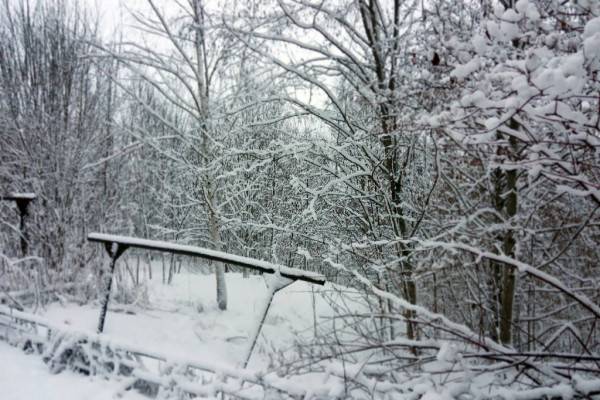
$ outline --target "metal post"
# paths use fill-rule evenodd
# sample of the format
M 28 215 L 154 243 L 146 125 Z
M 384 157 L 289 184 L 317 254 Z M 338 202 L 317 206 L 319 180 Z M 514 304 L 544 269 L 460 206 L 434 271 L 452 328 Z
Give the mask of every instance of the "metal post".
M 112 242 L 114 243 L 105 243 L 105 247 L 110 257 L 110 264 L 108 277 L 106 279 L 106 283 L 105 296 L 102 302 L 97 332 L 102 333 L 104 329 L 105 322 L 107 313 L 114 272 L 115 267 L 117 259 L 121 256 L 128 247 L 124 245 Z
M 269 291 L 265 300 L 260 318 L 260 322 L 256 326 L 251 338 L 250 346 L 247 350 L 243 366 L 245 368 L 247 367 L 265 321 L 274 297 L 277 292 L 290 285 L 294 281 L 278 276 L 274 277 L 270 277 L 266 278 L 268 289 Z

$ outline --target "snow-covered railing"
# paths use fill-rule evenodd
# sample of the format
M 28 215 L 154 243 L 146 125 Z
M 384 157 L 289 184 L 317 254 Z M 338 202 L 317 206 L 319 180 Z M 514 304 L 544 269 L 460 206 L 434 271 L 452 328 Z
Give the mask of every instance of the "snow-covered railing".
M 99 242 L 112 245 L 114 243 L 126 247 L 131 247 L 166 252 L 183 255 L 197 257 L 259 271 L 264 273 L 275 274 L 279 273 L 282 277 L 294 280 L 298 280 L 320 285 L 324 285 L 326 281 L 324 276 L 313 272 L 284 266 L 275 264 L 265 261 L 231 254 L 223 252 L 195 246 L 177 244 L 163 241 L 151 240 L 125 236 L 113 235 L 98 233 L 89 233 L 88 240 L 94 242 Z
M 89 374 L 97 374 L 123 381 L 122 390 L 137 388 L 150 394 L 159 390 L 169 390 L 200 396 L 215 396 L 221 393 L 231 397 L 253 400 L 265 398 L 266 392 L 275 392 L 277 398 L 330 398 L 331 387 L 339 385 L 338 378 L 334 376 L 328 381 L 320 384 L 314 384 L 309 388 L 292 378 L 281 377 L 272 372 L 251 370 L 209 361 L 175 357 L 158 350 L 145 349 L 135 345 L 117 340 L 106 335 L 78 330 L 66 325 L 57 324 L 37 315 L 19 311 L 0 305 L 0 325 L 7 329 L 0 329 L 0 337 L 24 348 L 39 352 L 53 371 L 58 372 L 65 368 L 71 368 Z M 150 368 L 144 361 L 160 362 L 163 368 Z

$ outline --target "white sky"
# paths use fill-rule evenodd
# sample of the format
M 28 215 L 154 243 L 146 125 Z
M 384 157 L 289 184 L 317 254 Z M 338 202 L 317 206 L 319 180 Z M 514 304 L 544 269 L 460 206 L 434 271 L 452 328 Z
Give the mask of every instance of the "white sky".
M 72 0 L 91 11 L 95 11 L 100 17 L 100 23 L 103 31 L 103 35 L 107 40 L 116 39 L 114 33 L 120 29 L 126 39 L 137 41 L 145 41 L 149 39 L 146 35 L 142 34 L 133 28 L 137 23 L 129 14 L 129 10 L 140 11 L 147 15 L 153 15 L 147 0 Z M 326 99 L 325 95 L 319 90 L 311 91 L 304 89 L 293 89 L 289 95 L 297 98 L 305 102 L 319 107 L 324 106 Z M 294 55 L 301 55 L 305 52 L 300 49 L 294 48 L 292 53 L 288 50 L 283 50 L 288 46 L 282 46 L 282 50 L 280 54 L 276 54 L 277 57 L 285 61 L 296 61 Z M 174 0 L 155 0 L 155 4 L 162 9 L 168 14 L 169 8 L 176 11 L 180 11 L 179 7 Z M 307 53 L 306 57 L 312 56 Z M 156 44 L 160 47 L 160 43 Z
M 144 0 L 76 0 L 80 5 L 85 7 L 86 9 L 96 11 L 100 17 L 100 21 L 106 36 L 108 37 L 120 27 L 124 27 L 126 24 L 131 22 L 131 18 L 128 14 L 126 7 L 136 10 L 140 9 L 144 4 Z M 166 0 L 160 0 L 161 3 Z

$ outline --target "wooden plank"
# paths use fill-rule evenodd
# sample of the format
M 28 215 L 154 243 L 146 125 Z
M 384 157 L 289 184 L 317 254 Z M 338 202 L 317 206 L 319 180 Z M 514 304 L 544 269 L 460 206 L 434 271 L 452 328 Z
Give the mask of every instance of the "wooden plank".
M 105 243 L 116 243 L 124 246 L 172 253 L 202 258 L 237 266 L 252 269 L 271 274 L 279 273 L 282 277 L 294 280 L 299 280 L 320 285 L 324 285 L 326 281 L 325 276 L 309 271 L 301 270 L 246 257 L 239 256 L 195 246 L 183 245 L 160 241 L 143 239 L 139 238 L 98 233 L 90 233 L 87 241 Z
M 16 201 L 23 200 L 30 201 L 35 200 L 37 196 L 33 193 L 8 193 L 10 194 L 0 196 L 0 200 L 11 201 Z

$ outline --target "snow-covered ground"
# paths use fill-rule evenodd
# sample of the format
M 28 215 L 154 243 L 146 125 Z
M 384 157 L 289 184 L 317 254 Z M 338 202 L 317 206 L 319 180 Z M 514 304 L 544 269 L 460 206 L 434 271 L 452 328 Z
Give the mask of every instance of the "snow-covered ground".
M 58 374 L 51 374 L 47 366 L 39 356 L 26 354 L 20 350 L 0 340 L 0 360 L 2 361 L 0 369 L 0 398 L 4 400 L 100 400 L 113 399 L 118 394 L 122 395 L 121 400 L 138 400 L 147 399 L 143 396 L 133 391 L 121 391 L 118 382 L 112 382 L 96 377 L 88 377 L 68 371 Z
M 247 346 L 250 333 L 255 325 L 267 292 L 267 287 L 262 276 L 254 275 L 244 279 L 240 273 L 226 274 L 228 294 L 228 308 L 225 312 L 217 309 L 215 298 L 215 279 L 213 275 L 186 273 L 176 274 L 171 285 L 163 284 L 155 270 L 155 278 L 148 281 L 149 307 L 122 308 L 112 301 L 106 321 L 104 333 L 120 340 L 151 349 L 157 349 L 177 357 L 190 357 L 236 365 L 243 361 L 244 352 Z M 322 295 L 323 291 L 332 291 L 319 287 L 311 288 L 310 284 L 296 282 L 276 294 L 266 320 L 258 346 L 258 356 L 252 358 L 250 366 L 264 366 L 269 358 L 264 356 L 267 346 L 282 350 L 292 346 L 296 334 L 313 335 L 315 311 L 317 320 L 332 315 L 333 311 Z M 99 307 L 71 303 L 66 305 L 52 304 L 43 314 L 45 318 L 57 323 L 63 323 L 84 331 L 95 331 L 98 323 Z M 313 312 L 313 295 L 316 305 Z
M 239 273 L 226 274 L 228 294 L 228 308 L 225 312 L 217 309 L 215 295 L 215 277 L 211 274 L 202 274 L 185 271 L 175 275 L 170 285 L 162 284 L 159 267 L 154 265 L 154 279 L 146 281 L 147 301 L 131 307 L 123 307 L 112 300 L 105 326 L 105 334 L 122 343 L 129 343 L 137 347 L 170 355 L 176 359 L 180 358 L 228 365 L 234 367 L 242 365 L 250 340 L 251 333 L 255 326 L 268 291 L 263 275 L 252 275 L 246 278 Z M 339 295 L 331 286 L 320 287 L 301 282 L 296 282 L 276 293 L 260 337 L 248 367 L 264 369 L 269 366 L 271 358 L 283 353 L 294 352 L 295 339 L 299 337 L 309 338 L 314 335 L 315 325 L 327 320 L 335 313 L 326 297 Z M 50 375 L 47 368 L 38 357 L 26 355 L 3 343 L 0 349 L 0 360 L 7 354 L 15 358 L 13 374 L 23 379 L 28 378 L 39 387 L 51 386 L 60 398 L 61 388 L 75 378 L 71 372 L 56 376 Z M 60 304 L 55 302 L 41 312 L 44 318 L 58 324 L 65 324 L 78 330 L 94 332 L 98 324 L 99 309 L 97 305 Z M 75 391 L 73 399 L 112 398 L 109 391 L 98 391 L 98 397 L 87 397 L 85 390 L 101 383 L 82 376 L 82 392 Z M 19 400 L 54 397 L 36 397 L 36 393 L 22 392 L 4 382 L 5 374 L 0 372 L 0 390 L 7 386 L 11 394 L 10 400 Z M 35 364 L 35 368 L 30 368 L 27 363 Z M 11 363 L 1 363 L 5 367 Z

